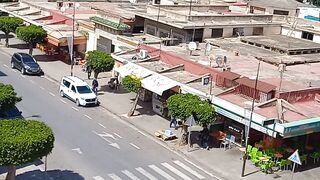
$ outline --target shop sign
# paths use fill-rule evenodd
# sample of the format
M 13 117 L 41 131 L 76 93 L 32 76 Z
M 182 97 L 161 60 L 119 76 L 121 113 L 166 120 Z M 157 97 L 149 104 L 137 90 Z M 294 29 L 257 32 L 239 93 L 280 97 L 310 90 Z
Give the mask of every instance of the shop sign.
M 238 122 L 247 126 L 249 126 L 249 120 L 233 113 L 226 110 L 222 108 L 215 106 L 215 111 L 220 114 Z M 275 137 L 277 133 L 272 130 L 268 130 L 268 129 L 260 125 L 256 122 L 253 119 L 250 127 L 256 130 L 266 134 L 270 136 Z
M 285 127 L 284 134 L 285 137 L 297 136 L 300 135 L 309 134 L 315 132 L 319 132 L 320 130 L 320 122 L 316 122 L 312 123 L 300 125 L 289 127 Z

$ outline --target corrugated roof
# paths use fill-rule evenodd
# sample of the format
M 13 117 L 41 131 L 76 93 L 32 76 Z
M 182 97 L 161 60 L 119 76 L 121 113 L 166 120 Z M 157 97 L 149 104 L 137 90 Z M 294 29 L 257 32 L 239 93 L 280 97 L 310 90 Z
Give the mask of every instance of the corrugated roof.
M 239 74 L 228 71 L 224 71 L 219 73 L 218 72 L 218 76 L 222 77 L 226 79 L 233 80 L 240 78 L 241 74 L 240 76 Z
M 260 81 L 258 81 L 257 86 L 257 90 L 262 92 L 267 93 L 271 92 L 271 91 L 276 89 L 276 86 L 272 85 L 271 84 Z M 241 78 L 236 80 L 235 81 L 241 85 L 244 85 L 254 89 L 255 87 L 255 80 L 250 79 L 246 77 Z

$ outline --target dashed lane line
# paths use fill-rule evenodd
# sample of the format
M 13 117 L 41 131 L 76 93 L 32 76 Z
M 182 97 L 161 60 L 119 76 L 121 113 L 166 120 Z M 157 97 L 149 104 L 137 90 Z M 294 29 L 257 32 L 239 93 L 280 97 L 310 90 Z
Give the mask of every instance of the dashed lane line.
M 134 147 L 139 150 L 141 150 L 139 149 L 141 148 L 136 145 L 132 143 L 129 144 Z
M 65 104 L 67 103 L 67 102 L 61 99 L 59 100 Z
M 138 131 L 139 133 L 145 136 L 148 136 L 146 134 L 141 131 Z
M 40 89 L 45 90 L 45 88 L 41 86 L 40 87 L 39 85 Z
M 21 77 L 26 78 L 25 75 L 20 74 Z
M 91 120 L 92 120 L 92 117 L 91 117 L 87 115 L 83 115 L 86 117 Z
M 105 179 L 100 176 L 94 176 L 93 179 L 96 180 L 103 180 Z
M 101 127 L 106 128 L 103 124 L 99 123 L 98 123 Z
M 74 107 L 71 108 L 75 110 L 75 111 L 79 111 L 80 110 Z
M 48 93 L 52 96 L 57 96 L 51 92 Z
M 8 68 L 8 65 L 4 64 L 2 65 L 7 68 Z
M 119 134 L 115 133 L 113 133 L 114 135 L 121 139 L 122 138 Z

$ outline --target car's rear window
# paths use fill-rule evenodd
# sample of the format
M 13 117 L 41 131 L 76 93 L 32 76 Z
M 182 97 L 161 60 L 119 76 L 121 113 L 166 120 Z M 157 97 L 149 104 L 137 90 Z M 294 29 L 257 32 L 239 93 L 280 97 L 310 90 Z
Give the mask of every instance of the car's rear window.
M 85 86 L 78 86 L 76 87 L 79 94 L 80 93 L 81 94 L 92 93 L 91 88 L 87 85 Z

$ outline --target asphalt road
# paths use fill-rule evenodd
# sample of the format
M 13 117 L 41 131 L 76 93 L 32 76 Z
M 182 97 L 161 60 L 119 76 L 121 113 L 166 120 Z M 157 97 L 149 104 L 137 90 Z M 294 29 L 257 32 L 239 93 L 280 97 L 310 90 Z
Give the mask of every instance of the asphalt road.
M 58 91 L 58 85 L 44 77 L 22 75 L 16 70 L 10 69 L 10 57 L 0 52 L 0 82 L 13 85 L 18 94 L 23 100 L 16 105 L 22 111 L 22 115 L 28 119 L 38 119 L 45 122 L 53 129 L 56 138 L 54 151 L 48 156 L 47 165 L 48 175 L 53 179 L 69 179 L 67 180 L 90 179 L 100 180 L 107 179 L 131 179 L 135 180 L 140 179 L 184 179 L 188 180 L 205 179 L 216 179 L 208 175 L 205 171 L 157 143 L 151 138 L 132 126 L 107 111 L 101 107 L 76 107 L 74 103 L 67 99 L 60 97 Z M 45 165 L 34 166 L 43 170 Z

